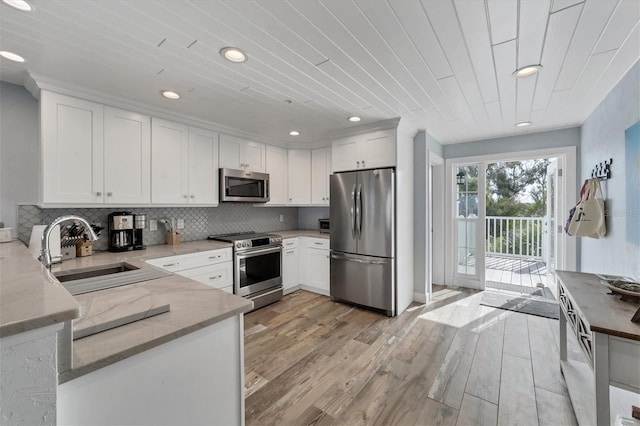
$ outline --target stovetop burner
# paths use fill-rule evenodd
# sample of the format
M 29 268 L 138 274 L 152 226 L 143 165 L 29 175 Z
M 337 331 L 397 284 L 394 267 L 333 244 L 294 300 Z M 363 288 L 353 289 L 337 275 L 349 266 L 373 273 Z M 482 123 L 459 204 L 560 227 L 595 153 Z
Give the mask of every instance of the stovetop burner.
M 243 249 L 267 245 L 281 244 L 282 240 L 280 236 L 275 234 L 248 232 L 244 232 L 240 233 L 235 233 L 219 235 L 211 235 L 207 239 L 234 243 L 234 248 L 237 250 L 241 248 Z

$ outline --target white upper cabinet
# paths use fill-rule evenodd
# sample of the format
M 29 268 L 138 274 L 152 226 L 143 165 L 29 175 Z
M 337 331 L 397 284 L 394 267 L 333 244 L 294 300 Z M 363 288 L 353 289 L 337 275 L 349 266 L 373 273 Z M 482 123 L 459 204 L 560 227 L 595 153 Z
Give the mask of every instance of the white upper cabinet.
M 266 161 L 266 148 L 265 144 L 248 141 L 234 136 L 224 135 L 220 135 L 219 156 L 219 164 L 220 168 L 240 169 L 244 170 L 264 173 L 266 169 L 265 165 Z
M 191 127 L 182 124 L 160 119 L 152 118 L 152 204 L 199 204 L 216 205 L 218 201 L 218 184 L 217 149 L 218 137 L 217 133 Z
M 334 140 L 332 144 L 332 172 L 340 171 L 366 169 L 385 167 L 391 167 L 396 165 L 396 156 L 395 158 L 396 146 L 395 129 L 387 129 L 350 137 Z
M 288 204 L 311 204 L 311 150 L 288 150 Z
M 396 129 L 383 130 L 365 134 L 362 143 L 362 157 L 363 159 L 361 164 L 362 168 L 371 168 L 390 167 L 396 165 Z
M 286 149 L 266 145 L 266 171 L 269 175 L 269 189 L 270 201 L 266 204 L 273 205 L 280 205 L 287 204 L 287 188 L 288 182 L 287 178 L 288 166 L 288 157 Z
M 150 117 L 128 111 L 108 107 L 104 107 L 104 202 L 108 204 L 150 204 L 150 172 Z
M 312 173 L 312 204 L 317 205 L 329 205 L 329 178 L 331 171 L 331 153 L 330 148 L 313 149 L 311 153 L 312 159 L 312 163 L 311 167 Z
M 92 204 L 104 202 L 104 156 L 103 152 L 104 135 L 103 131 L 104 117 L 104 109 L 102 105 L 42 90 L 41 97 L 41 156 L 42 162 L 41 201 L 45 204 Z
M 188 200 L 188 178 L 189 152 L 188 147 L 189 141 L 188 126 L 160 119 L 153 118 L 152 123 L 152 202 L 156 204 L 186 204 Z
M 198 204 L 217 205 L 219 197 L 218 148 L 218 133 L 199 128 L 189 127 L 189 203 L 194 204 Z

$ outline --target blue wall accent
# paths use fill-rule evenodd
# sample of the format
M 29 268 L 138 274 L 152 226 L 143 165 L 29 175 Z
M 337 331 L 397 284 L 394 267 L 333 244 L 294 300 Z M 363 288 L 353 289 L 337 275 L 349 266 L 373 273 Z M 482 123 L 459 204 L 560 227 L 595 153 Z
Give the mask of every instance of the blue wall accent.
M 589 177 L 593 167 L 604 160 L 613 159 L 610 179 L 601 183 L 606 201 L 605 207 L 608 212 L 607 233 L 604 238 L 596 240 L 581 237 L 579 271 L 590 272 L 630 276 L 636 280 L 640 280 L 640 246 L 632 242 L 632 238 L 628 238 L 627 221 L 640 221 L 640 212 L 633 211 L 633 206 L 628 206 L 626 194 L 627 178 L 631 178 L 631 171 L 626 169 L 625 130 L 640 120 L 640 61 L 635 64 L 592 113 L 582 126 L 580 147 L 581 155 L 580 162 L 582 171 L 578 177 L 578 183 Z

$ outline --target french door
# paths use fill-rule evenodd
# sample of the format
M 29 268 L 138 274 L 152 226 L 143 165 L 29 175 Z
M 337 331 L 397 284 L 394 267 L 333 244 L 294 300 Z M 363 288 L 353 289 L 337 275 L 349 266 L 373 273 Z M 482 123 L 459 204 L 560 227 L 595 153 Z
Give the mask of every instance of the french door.
M 454 252 L 454 265 L 453 276 L 455 285 L 484 289 L 485 259 L 485 237 L 486 163 L 473 163 L 471 164 L 460 164 L 453 167 L 453 172 L 454 203 L 452 213 Z

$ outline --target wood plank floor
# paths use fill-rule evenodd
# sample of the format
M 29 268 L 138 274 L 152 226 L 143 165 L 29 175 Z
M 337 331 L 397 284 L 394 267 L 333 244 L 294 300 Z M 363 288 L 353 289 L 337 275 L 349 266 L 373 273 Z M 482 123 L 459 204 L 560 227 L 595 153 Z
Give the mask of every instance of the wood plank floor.
M 557 341 L 558 321 L 501 310 L 480 305 L 481 293 L 471 290 L 439 287 L 434 289 L 433 301 L 426 305 L 414 305 L 397 318 L 390 318 L 374 312 L 333 302 L 327 297 L 300 290 L 286 296 L 280 301 L 245 316 L 246 425 L 253 425 L 516 425 L 577 425 L 560 370 Z M 581 354 L 576 344 L 569 347 L 571 359 L 579 359 Z

